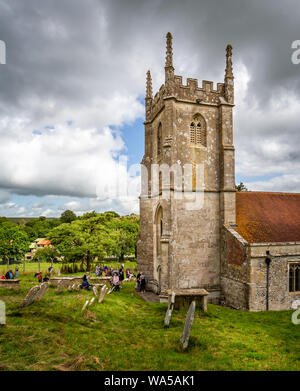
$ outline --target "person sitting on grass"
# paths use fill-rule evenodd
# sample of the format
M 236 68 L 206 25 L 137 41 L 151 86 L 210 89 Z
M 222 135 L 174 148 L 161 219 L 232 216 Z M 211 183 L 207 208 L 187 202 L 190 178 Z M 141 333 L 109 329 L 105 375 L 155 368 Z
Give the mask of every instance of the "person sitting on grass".
M 88 280 L 89 278 L 89 272 L 85 272 L 87 273 L 83 276 L 83 281 L 81 285 L 80 286 L 81 289 L 85 289 L 89 290 L 91 289 L 91 285 L 90 285 Z
M 48 275 L 45 275 L 44 279 L 43 277 L 43 282 L 48 282 L 49 280 L 49 279 Z
M 40 283 L 44 282 L 43 281 L 42 273 L 40 271 L 37 276 L 39 284 Z
M 120 280 L 118 275 L 117 272 L 115 272 L 112 279 L 112 285 L 118 290 L 120 286 Z
M 11 268 L 5 275 L 5 279 L 14 279 L 14 276 Z

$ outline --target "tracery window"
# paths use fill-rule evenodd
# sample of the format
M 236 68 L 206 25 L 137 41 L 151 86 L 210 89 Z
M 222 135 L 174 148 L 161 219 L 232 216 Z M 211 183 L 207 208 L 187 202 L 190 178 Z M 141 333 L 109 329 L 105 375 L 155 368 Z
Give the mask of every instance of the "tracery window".
M 300 291 L 300 263 L 292 263 L 290 264 L 289 265 L 289 291 L 291 292 L 295 292 Z

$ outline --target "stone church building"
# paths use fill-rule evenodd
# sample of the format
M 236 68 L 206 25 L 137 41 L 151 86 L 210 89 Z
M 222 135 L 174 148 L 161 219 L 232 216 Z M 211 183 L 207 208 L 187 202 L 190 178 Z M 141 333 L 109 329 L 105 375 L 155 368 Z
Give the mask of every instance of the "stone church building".
M 137 243 L 138 259 L 138 269 L 144 273 L 147 279 L 147 288 L 164 297 L 167 289 L 181 289 L 204 288 L 209 292 L 209 301 L 216 303 L 223 301 L 227 306 L 252 311 L 290 309 L 294 300 L 300 300 L 300 194 L 253 192 L 237 192 L 235 188 L 235 150 L 233 142 L 233 129 L 232 112 L 234 105 L 234 79 L 232 67 L 232 48 L 229 44 L 226 49 L 226 64 L 224 81 L 214 88 L 213 82 L 204 80 L 201 87 L 196 79 L 188 78 L 186 83 L 174 73 L 172 43 L 172 35 L 168 32 L 165 71 L 165 82 L 153 98 L 151 72 L 147 72 L 145 136 L 145 152 L 142 162 L 142 190 L 140 198 L 140 232 Z M 178 166 L 187 171 L 187 175 L 179 175 Z M 164 176 L 165 166 L 171 168 Z M 191 202 L 199 196 L 200 203 Z

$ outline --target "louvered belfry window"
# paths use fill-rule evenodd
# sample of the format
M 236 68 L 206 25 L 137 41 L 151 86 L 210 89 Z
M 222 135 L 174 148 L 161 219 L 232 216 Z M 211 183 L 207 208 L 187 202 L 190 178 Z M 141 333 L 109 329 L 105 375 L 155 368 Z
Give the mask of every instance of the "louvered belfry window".
M 202 146 L 206 147 L 207 145 L 206 124 L 204 119 L 200 114 L 196 114 L 193 118 L 197 121 L 190 124 L 190 143 L 195 146 Z
M 195 144 L 196 137 L 195 136 L 195 124 L 192 122 L 190 126 L 190 142 L 191 144 Z

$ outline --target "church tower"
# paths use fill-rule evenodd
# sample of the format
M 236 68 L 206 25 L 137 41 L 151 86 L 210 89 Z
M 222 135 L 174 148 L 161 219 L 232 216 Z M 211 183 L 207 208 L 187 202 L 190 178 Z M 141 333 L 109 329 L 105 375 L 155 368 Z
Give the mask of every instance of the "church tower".
M 145 107 L 146 111 L 145 128 L 145 152 L 142 162 L 142 190 L 140 198 L 140 232 L 137 245 L 138 249 L 138 269 L 146 275 L 149 289 L 162 294 L 168 289 L 204 288 L 217 294 L 220 288 L 220 266 L 222 229 L 224 224 L 235 224 L 235 189 L 232 111 L 234 104 L 234 78 L 232 70 L 232 46 L 228 45 L 226 51 L 226 65 L 224 83 L 217 83 L 217 89 L 213 88 L 213 82 L 204 80 L 200 87 L 196 79 L 188 78 L 185 86 L 181 77 L 174 74 L 172 36 L 169 32 L 166 38 L 165 82 L 153 98 L 151 73 L 147 71 Z

